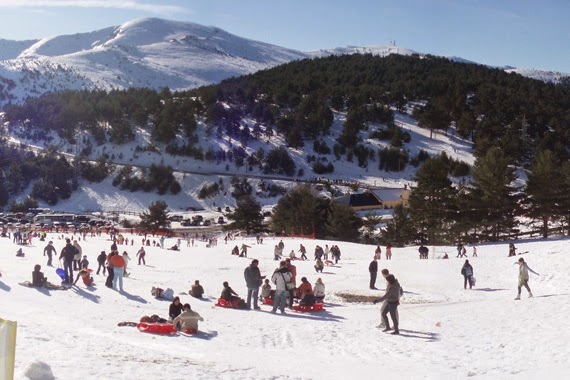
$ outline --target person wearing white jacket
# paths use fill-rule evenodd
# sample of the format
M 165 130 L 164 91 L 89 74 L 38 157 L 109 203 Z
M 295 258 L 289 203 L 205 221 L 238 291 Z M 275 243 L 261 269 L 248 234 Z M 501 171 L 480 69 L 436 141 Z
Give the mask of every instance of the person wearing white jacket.
M 285 314 L 286 299 L 289 294 L 289 290 L 287 288 L 287 284 L 292 280 L 292 274 L 290 270 L 289 270 L 285 261 L 281 261 L 278 269 L 276 269 L 272 276 L 271 281 L 276 285 L 275 294 L 273 302 L 273 308 L 271 313 L 276 313 L 276 310 L 279 308 L 282 314 Z
M 527 264 L 521 256 L 516 264 L 519 264 L 518 293 L 515 300 L 520 300 L 521 291 L 523 286 L 526 288 L 529 294 L 529 298 L 534 297 L 528 284 L 529 276 L 529 271 L 536 275 L 540 275 L 531 269 Z
M 315 283 L 313 289 L 314 295 L 317 303 L 318 302 L 323 302 L 325 295 L 325 286 L 321 278 L 318 278 Z

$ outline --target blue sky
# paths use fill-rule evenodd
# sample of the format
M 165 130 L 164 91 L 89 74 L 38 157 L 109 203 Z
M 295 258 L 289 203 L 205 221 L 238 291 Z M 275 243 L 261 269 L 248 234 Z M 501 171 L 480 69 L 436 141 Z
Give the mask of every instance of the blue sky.
M 383 45 L 395 40 L 397 45 L 420 52 L 449 56 L 453 55 L 488 65 L 509 65 L 525 68 L 539 68 L 570 73 L 570 24 L 566 19 L 570 13 L 570 1 L 566 0 L 365 0 L 358 1 L 338 0 L 290 0 L 284 1 L 250 0 L 0 0 L 0 12 L 2 19 L 0 38 L 15 40 L 32 39 L 56 35 L 91 31 L 143 17 L 154 17 L 193 22 L 205 25 L 216 26 L 236 35 L 299 50 L 313 50 L 350 45 Z

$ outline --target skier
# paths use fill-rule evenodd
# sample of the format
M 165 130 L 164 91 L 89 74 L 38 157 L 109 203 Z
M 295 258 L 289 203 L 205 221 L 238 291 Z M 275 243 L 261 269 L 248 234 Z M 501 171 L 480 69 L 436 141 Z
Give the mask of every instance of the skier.
M 529 276 L 529 271 L 538 276 L 540 275 L 531 269 L 527 264 L 521 256 L 515 264 L 519 264 L 519 271 L 518 288 L 518 292 L 517 296 L 514 300 L 520 300 L 521 291 L 523 286 L 526 288 L 529 294 L 529 298 L 534 297 L 528 284 Z

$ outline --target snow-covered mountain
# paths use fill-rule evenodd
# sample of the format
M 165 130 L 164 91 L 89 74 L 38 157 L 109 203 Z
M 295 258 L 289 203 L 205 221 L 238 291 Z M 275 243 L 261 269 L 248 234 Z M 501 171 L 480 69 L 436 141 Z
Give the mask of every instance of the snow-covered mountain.
M 146 18 L 88 33 L 51 37 L 33 41 L 0 41 L 0 94 L 0 102 L 17 101 L 49 91 L 56 91 L 68 88 L 102 89 L 140 87 L 186 89 L 218 82 L 226 78 L 250 73 L 294 60 L 308 57 L 306 53 L 239 37 L 215 27 L 208 27 L 189 22 L 181 22 L 152 18 Z
M 155 18 L 145 18 L 128 22 L 124 24 L 87 33 L 50 37 L 37 40 L 18 41 L 0 40 L 0 107 L 10 102 L 20 102 L 31 96 L 37 96 L 46 92 L 70 89 L 122 89 L 132 87 L 147 87 L 157 89 L 168 87 L 174 90 L 181 90 L 216 83 L 226 78 L 248 74 L 294 60 L 332 55 L 363 53 L 381 56 L 392 54 L 410 55 L 418 52 L 389 44 L 364 47 L 350 46 L 306 52 L 298 51 L 239 37 L 216 27 L 204 26 L 190 22 L 173 21 Z M 557 82 L 568 74 L 533 70 L 522 70 L 509 67 L 520 74 L 547 81 Z M 470 62 L 458 57 L 449 57 L 455 61 Z

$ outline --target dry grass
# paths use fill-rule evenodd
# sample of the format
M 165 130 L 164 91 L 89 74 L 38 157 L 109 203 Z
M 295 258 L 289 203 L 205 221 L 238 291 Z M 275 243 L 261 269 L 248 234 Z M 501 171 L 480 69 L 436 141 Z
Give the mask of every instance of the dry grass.
M 371 303 L 376 299 L 380 297 L 376 296 L 364 295 L 359 294 L 343 293 L 336 293 L 335 295 L 342 298 L 344 302 L 353 303 Z

